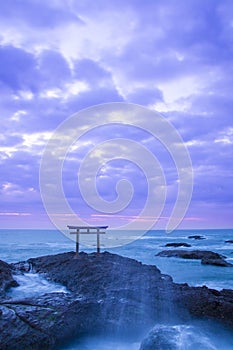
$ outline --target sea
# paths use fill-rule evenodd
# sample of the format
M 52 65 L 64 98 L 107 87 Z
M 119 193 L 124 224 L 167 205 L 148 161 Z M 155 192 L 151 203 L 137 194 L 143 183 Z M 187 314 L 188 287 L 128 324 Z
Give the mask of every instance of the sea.
M 202 265 L 200 260 L 189 260 L 172 257 L 157 257 L 157 253 L 166 249 L 176 249 L 164 247 L 168 243 L 188 243 L 192 247 L 179 249 L 196 250 L 208 250 L 219 253 L 225 256 L 227 261 L 233 264 L 233 244 L 226 241 L 233 239 L 233 229 L 213 229 L 209 230 L 177 230 L 170 234 L 160 230 L 151 230 L 130 243 L 113 248 L 104 247 L 100 249 L 135 259 L 146 264 L 156 265 L 162 273 L 170 275 L 176 283 L 187 283 L 192 286 L 206 286 L 217 290 L 228 289 L 233 289 L 233 268 L 207 265 Z M 10 263 L 27 260 L 28 258 L 61 253 L 75 250 L 75 242 L 58 230 L 0 229 L 0 259 Z M 233 350 L 233 332 L 219 327 L 217 333 L 214 326 L 199 324 L 196 320 L 193 324 L 183 325 L 178 324 L 171 326 L 179 330 L 180 335 L 176 340 L 176 350 L 193 350 L 193 340 L 198 334 L 199 348 L 209 350 Z M 75 340 L 59 349 L 60 350 L 108 350 L 112 349 L 119 350 L 140 350 L 140 340 L 135 337 L 135 339 L 113 339 L 94 336 Z M 48 281 L 42 276 L 30 272 L 18 277 L 20 286 L 9 290 L 9 297 L 24 297 L 56 291 L 66 292 L 65 287 Z M 86 247 L 81 245 L 81 250 L 89 253 L 95 251 L 95 247 Z M 196 235 L 201 236 L 202 239 L 188 238 Z M 162 325 L 170 328 L 171 325 Z M 160 328 L 161 325 L 154 325 Z

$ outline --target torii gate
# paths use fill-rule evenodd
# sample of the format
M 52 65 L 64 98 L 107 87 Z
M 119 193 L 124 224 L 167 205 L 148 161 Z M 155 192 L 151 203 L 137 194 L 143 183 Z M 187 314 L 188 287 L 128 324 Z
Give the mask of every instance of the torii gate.
M 76 234 L 76 257 L 78 256 L 79 252 L 79 235 L 82 234 L 96 234 L 97 236 L 97 252 L 99 255 L 100 251 L 100 234 L 104 234 L 107 232 L 105 232 L 108 227 L 109 226 L 72 226 L 68 225 L 67 227 L 72 230 L 77 230 L 69 233 L 72 234 Z

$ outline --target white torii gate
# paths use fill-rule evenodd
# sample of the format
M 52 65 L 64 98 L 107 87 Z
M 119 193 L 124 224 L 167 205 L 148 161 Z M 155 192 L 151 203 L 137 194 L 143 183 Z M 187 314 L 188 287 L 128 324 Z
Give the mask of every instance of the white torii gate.
M 79 235 L 82 234 L 96 234 L 97 236 L 97 252 L 99 255 L 100 251 L 100 234 L 104 234 L 107 232 L 105 232 L 108 227 L 109 226 L 72 226 L 68 225 L 67 227 L 71 230 L 76 230 L 72 232 L 69 233 L 72 234 L 76 234 L 76 257 L 78 256 L 79 252 Z

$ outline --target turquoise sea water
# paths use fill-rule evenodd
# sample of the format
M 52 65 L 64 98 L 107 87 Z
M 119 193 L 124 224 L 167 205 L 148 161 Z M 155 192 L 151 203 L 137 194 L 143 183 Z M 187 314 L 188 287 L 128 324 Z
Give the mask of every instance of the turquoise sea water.
M 164 258 L 155 256 L 159 251 L 170 248 L 165 248 L 165 243 L 176 242 L 185 242 L 191 244 L 191 248 L 177 248 L 180 249 L 195 249 L 210 250 L 222 254 L 226 256 L 227 261 L 233 263 L 233 244 L 224 242 L 233 238 L 233 230 L 227 230 L 178 230 L 169 235 L 162 231 L 150 231 L 139 239 L 129 244 L 115 248 L 109 249 L 102 247 L 102 251 L 105 250 L 136 259 L 144 263 L 156 265 L 162 272 L 171 275 L 174 281 L 180 283 L 186 282 L 190 285 L 198 286 L 203 285 L 220 290 L 224 288 L 229 289 L 233 289 L 233 268 L 229 267 L 220 267 L 201 264 L 200 260 L 188 260 L 176 258 Z M 54 254 L 74 250 L 75 248 L 75 243 L 57 230 L 0 230 L 0 259 L 9 262 L 23 261 L 29 258 L 43 255 Z M 210 326 L 204 323 L 200 324 L 181 325 L 175 325 L 180 331 L 180 335 L 176 345 L 176 350 L 189 350 L 193 349 L 192 344 L 194 338 L 198 336 L 200 343 L 201 349 L 210 350 L 233 350 L 233 333 L 218 327 L 217 333 L 214 325 Z M 87 337 L 82 339 L 78 339 L 56 350 L 110 350 L 114 348 L 116 350 L 139 350 L 141 339 L 113 339 L 99 336 L 101 337 Z M 46 292 L 60 291 L 64 291 L 64 287 L 59 285 L 52 285 L 43 277 L 30 273 L 23 276 L 19 276 L 20 287 L 9 290 L 9 296 L 14 297 L 21 297 L 32 294 L 42 294 Z M 187 237 L 191 235 L 202 235 L 205 239 L 200 240 L 194 240 Z M 84 247 L 80 248 L 88 253 L 96 250 Z M 164 326 L 169 328 L 170 324 Z

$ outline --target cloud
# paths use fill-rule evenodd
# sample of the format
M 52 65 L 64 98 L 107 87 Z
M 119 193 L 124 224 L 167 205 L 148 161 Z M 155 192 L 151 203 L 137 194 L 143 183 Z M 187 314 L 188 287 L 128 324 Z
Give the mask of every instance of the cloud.
M 26 51 L 20 48 L 17 48 L 11 45 L 4 45 L 0 47 L 0 82 L 13 90 L 13 93 L 24 92 L 24 97 L 30 97 L 25 95 L 27 91 L 32 94 L 31 98 L 33 98 L 33 94 L 36 94 L 43 89 L 64 87 L 64 84 L 71 80 L 71 72 L 68 63 L 62 55 L 58 52 L 50 50 L 44 50 L 38 55 Z
M 14 47 L 10 45 L 0 46 L 0 81 L 4 84 L 9 87 L 14 91 L 21 89 L 28 86 L 32 87 L 31 80 L 31 73 L 33 76 L 36 63 L 33 55 L 21 49 Z
M 134 89 L 132 93 L 127 94 L 126 101 L 129 102 L 138 104 L 143 105 L 153 105 L 158 102 L 162 102 L 163 100 L 163 94 L 161 90 L 157 88 L 137 88 L 139 89 Z
M 28 213 L 14 212 L 2 212 L 1 211 L 0 216 L 14 216 L 12 217 L 17 216 L 29 216 L 32 214 Z
M 118 2 L 102 0 L 81 2 L 53 0 L 49 2 L 12 0 L 2 3 L 0 18 L 0 90 L 1 94 L 0 111 L 0 139 L 1 185 L 11 184 L 2 189 L 2 213 L 20 213 L 15 203 L 21 203 L 22 212 L 29 212 L 30 202 L 35 203 L 31 206 L 42 212 L 38 189 L 38 176 L 40 157 L 52 131 L 70 115 L 80 110 L 100 103 L 125 101 L 144 105 L 158 110 L 177 128 L 190 152 L 193 164 L 195 185 L 190 217 L 199 217 L 198 206 L 205 212 L 211 223 L 210 211 L 214 217 L 221 209 L 221 216 L 229 218 L 232 182 L 232 91 L 233 87 L 232 54 L 232 2 L 228 0 L 191 0 L 186 2 L 162 1 L 119 0 Z M 78 151 L 71 152 L 64 169 L 64 180 L 67 193 L 72 202 L 72 188 L 74 181 L 71 175 L 72 169 L 80 164 L 85 154 L 93 145 L 110 137 L 123 137 L 140 142 L 156 154 L 167 176 L 170 205 L 177 189 L 177 179 L 173 162 L 159 144 L 151 140 L 150 136 L 137 130 L 113 126 L 94 131 L 80 140 Z M 126 167 L 122 164 L 112 163 L 98 178 L 99 191 L 107 198 L 115 198 L 114 186 L 118 178 L 125 177 L 136 185 L 135 206 L 129 207 L 128 215 L 134 215 L 133 210 L 137 210 L 144 198 L 145 185 L 142 177 L 133 166 Z M 30 188 L 35 188 L 35 194 L 31 197 Z M 87 208 L 88 216 L 92 212 Z
M 49 89 L 51 87 L 63 87 L 65 83 L 71 79 L 71 73 L 70 68 L 68 63 L 62 55 L 58 52 L 50 50 L 43 50 L 38 57 L 38 66 L 39 76 L 41 88 Z
M 19 0 L 14 1 L 10 0 L 3 3 L 1 7 L 1 17 L 3 21 L 7 18 L 8 21 L 12 21 L 18 25 L 21 23 L 26 23 L 29 27 L 44 28 L 53 27 L 62 24 L 68 23 L 73 21 L 77 21 L 78 23 L 82 23 L 81 19 L 73 12 L 69 11 L 68 3 L 65 0 L 62 5 L 60 1 L 51 1 L 48 3 L 42 3 L 38 0 L 33 1 L 25 0 L 23 3 Z
M 110 72 L 109 72 L 103 67 L 101 67 L 100 63 L 90 59 L 81 59 L 83 60 L 78 60 L 74 62 L 74 77 L 77 79 L 86 81 L 90 84 L 96 84 L 100 85 L 104 84 L 111 83 L 112 78 Z

